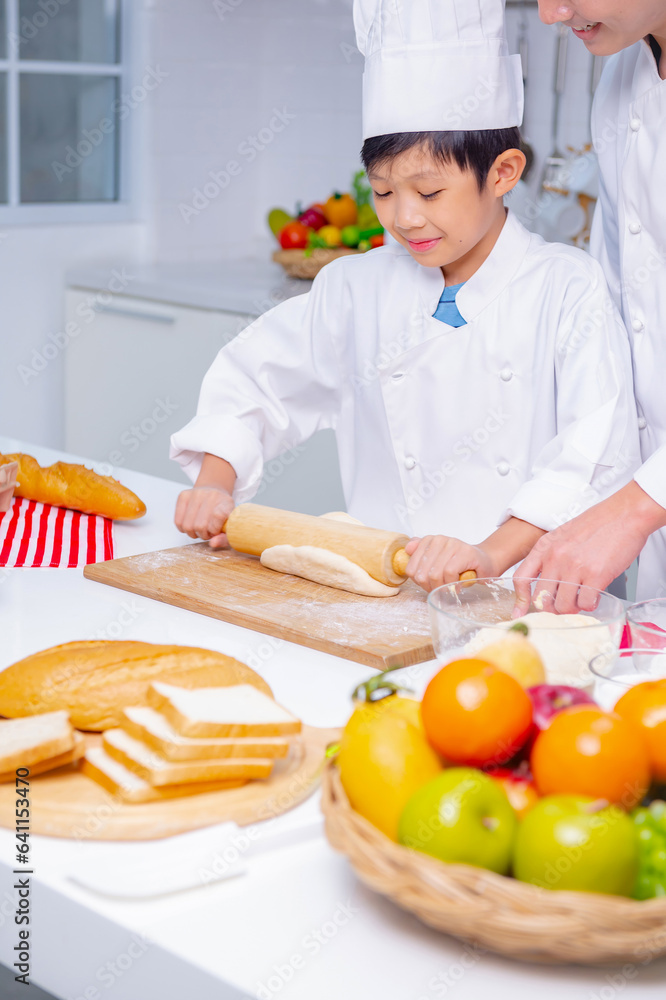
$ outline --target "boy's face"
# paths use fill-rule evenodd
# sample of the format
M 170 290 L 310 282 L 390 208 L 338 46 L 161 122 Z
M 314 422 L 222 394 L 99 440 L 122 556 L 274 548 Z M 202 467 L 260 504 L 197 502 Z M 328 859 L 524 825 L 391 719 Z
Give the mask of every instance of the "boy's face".
M 631 45 L 650 34 L 662 37 L 666 29 L 666 6 L 663 0 L 572 0 L 566 3 L 559 0 L 539 0 L 539 14 L 546 24 L 563 23 L 571 27 L 578 38 L 582 39 L 590 52 L 599 56 L 611 55 Z
M 390 162 L 379 165 L 367 175 L 374 191 L 376 212 L 381 223 L 401 245 L 407 248 L 416 261 L 427 267 L 445 267 L 468 255 L 485 237 L 497 219 L 499 210 L 503 211 L 503 202 L 496 195 L 490 182 L 480 193 L 476 177 L 470 170 L 461 170 L 455 162 L 443 164 L 421 149 L 415 148 L 398 155 Z

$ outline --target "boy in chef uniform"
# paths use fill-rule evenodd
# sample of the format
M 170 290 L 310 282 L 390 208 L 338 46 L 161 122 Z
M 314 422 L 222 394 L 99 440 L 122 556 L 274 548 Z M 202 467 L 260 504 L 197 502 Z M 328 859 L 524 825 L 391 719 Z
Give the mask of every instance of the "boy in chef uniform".
M 592 504 L 628 481 L 637 461 L 637 436 L 627 336 L 597 263 L 577 249 L 547 243 L 526 231 L 502 201 L 519 180 L 525 160 L 518 147 L 523 98 L 519 56 L 509 56 L 503 26 L 504 0 L 430 0 L 402 5 L 393 0 L 356 0 L 354 15 L 359 46 L 366 58 L 363 101 L 364 155 L 380 221 L 398 243 L 332 262 L 321 271 L 308 294 L 288 300 L 261 317 L 221 351 L 204 379 L 196 418 L 172 437 L 172 454 L 196 483 L 179 497 L 175 524 L 189 535 L 223 545 L 222 526 L 233 505 L 250 499 L 260 484 L 263 463 L 326 427 L 335 428 L 348 512 L 368 525 L 411 533 L 409 575 L 428 590 L 472 568 L 480 576 L 500 575 L 525 556 L 540 535 L 563 521 L 572 506 Z
M 594 101 L 592 133 L 600 167 L 600 196 L 595 216 L 590 251 L 600 262 L 631 337 L 643 464 L 630 483 L 602 503 L 575 518 L 539 543 L 519 571 L 521 575 L 570 580 L 601 589 L 627 568 L 640 552 L 637 600 L 666 596 L 666 395 L 663 388 L 666 369 L 666 4 L 661 0 L 574 0 L 568 3 L 540 0 L 541 18 L 548 23 L 566 22 L 594 56 L 609 56 Z M 555 604 L 559 611 L 594 610 L 594 595 L 585 589 L 559 588 Z

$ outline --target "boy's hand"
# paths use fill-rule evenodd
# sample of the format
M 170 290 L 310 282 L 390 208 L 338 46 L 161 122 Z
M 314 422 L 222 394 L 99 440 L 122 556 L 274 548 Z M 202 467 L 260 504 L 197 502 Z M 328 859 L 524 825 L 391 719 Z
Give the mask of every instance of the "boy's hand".
M 233 498 L 227 490 L 212 486 L 196 486 L 191 489 L 183 491 L 178 498 L 175 515 L 175 523 L 177 528 L 192 538 L 207 540 L 212 548 L 221 548 L 228 547 L 226 536 L 222 531 L 228 517 L 235 505 Z
M 465 571 L 474 570 L 479 578 L 498 576 L 490 556 L 480 547 L 467 544 L 457 539 L 444 536 L 436 535 L 411 539 L 404 549 L 411 557 L 406 569 L 407 576 L 428 592 L 445 583 L 457 582 Z

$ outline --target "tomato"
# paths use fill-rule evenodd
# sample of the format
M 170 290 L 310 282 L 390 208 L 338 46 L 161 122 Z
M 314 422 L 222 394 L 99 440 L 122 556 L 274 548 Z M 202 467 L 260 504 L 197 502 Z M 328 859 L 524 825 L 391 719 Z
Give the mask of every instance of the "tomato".
M 498 766 L 505 764 L 525 745 L 532 728 L 532 707 L 530 697 L 514 678 L 483 660 L 470 658 L 455 661 L 443 667 L 430 682 L 424 694 L 421 708 L 424 727 L 429 741 L 442 756 L 451 762 L 479 766 L 492 763 Z
M 350 194 L 335 192 L 327 201 L 324 207 L 324 213 L 328 222 L 333 225 L 341 229 L 346 226 L 355 224 L 357 220 L 357 208 L 356 203 Z
M 299 221 L 295 221 L 287 224 L 279 233 L 279 240 L 283 249 L 303 249 L 307 246 L 309 229 Z
M 397 839 L 398 822 L 404 807 L 415 791 L 441 773 L 443 765 L 426 739 L 419 713 L 419 702 L 413 699 L 393 695 L 376 702 L 358 703 L 345 728 L 338 757 L 338 764 L 341 780 L 352 807 L 393 840 Z
M 620 804 L 627 809 L 633 808 L 643 797 L 650 784 L 650 766 L 647 745 L 639 726 L 615 713 L 605 712 L 596 706 L 579 705 L 560 711 L 537 737 L 531 753 L 530 764 L 539 793 L 544 796 L 562 794 L 590 796 Z
M 383 234 L 381 235 L 375 235 L 370 238 L 370 247 L 375 248 L 380 247 L 384 245 L 384 238 Z

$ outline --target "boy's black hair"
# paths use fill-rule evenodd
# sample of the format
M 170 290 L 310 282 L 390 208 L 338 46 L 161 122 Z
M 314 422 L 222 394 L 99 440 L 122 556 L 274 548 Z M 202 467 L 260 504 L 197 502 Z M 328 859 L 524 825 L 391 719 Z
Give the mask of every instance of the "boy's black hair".
M 522 143 L 519 127 L 505 129 L 474 131 L 435 131 L 400 133 L 379 136 L 366 139 L 361 152 L 362 161 L 368 174 L 375 168 L 388 163 L 400 154 L 417 147 L 422 149 L 441 162 L 447 164 L 455 162 L 461 170 L 470 170 L 476 177 L 480 192 L 484 188 L 492 165 L 498 156 L 510 149 L 522 149 Z

